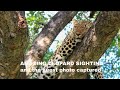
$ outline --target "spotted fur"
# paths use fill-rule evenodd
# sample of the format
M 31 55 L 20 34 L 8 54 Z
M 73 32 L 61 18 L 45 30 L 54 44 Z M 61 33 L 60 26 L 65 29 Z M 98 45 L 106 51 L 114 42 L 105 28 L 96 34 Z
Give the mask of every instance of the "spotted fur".
M 104 79 L 102 71 L 98 72 L 92 72 L 92 74 L 95 80 L 96 79 Z M 101 67 L 99 66 L 95 66 L 94 69 L 101 69 Z
M 51 59 L 48 61 L 53 61 L 54 63 L 62 61 L 65 61 L 69 55 L 73 52 L 74 49 L 77 44 L 77 43 L 81 42 L 82 39 L 92 24 L 91 22 L 87 21 L 82 21 L 78 22 L 77 20 L 73 20 L 73 28 L 68 34 L 61 45 L 55 52 Z M 48 65 L 40 66 L 39 68 L 41 71 L 35 75 L 37 75 L 37 78 L 42 79 L 54 79 L 58 77 L 56 77 L 59 72 L 44 72 L 44 69 L 58 69 L 62 68 L 62 65 L 50 65 L 46 64 Z

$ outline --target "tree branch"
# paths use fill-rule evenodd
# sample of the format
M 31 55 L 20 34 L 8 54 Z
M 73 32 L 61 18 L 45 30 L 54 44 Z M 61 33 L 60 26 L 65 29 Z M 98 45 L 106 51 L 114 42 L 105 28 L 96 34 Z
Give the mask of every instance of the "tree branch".
M 1 39 L 0 44 L 0 78 L 6 79 L 10 79 L 17 78 L 19 77 L 20 69 L 20 62 L 23 60 L 24 56 L 24 52 L 26 47 L 28 43 L 27 44 L 28 39 L 28 35 L 27 30 L 28 30 L 27 25 L 25 22 L 24 16 L 21 15 L 19 11 L 15 12 L 17 11 L 0 11 L 0 41 Z
M 61 11 L 59 12 L 54 16 L 53 17 L 48 23 L 48 24 L 45 25 L 41 32 L 36 38 L 33 43 L 30 49 L 27 53 L 25 57 L 25 61 L 24 59 L 26 66 L 26 71 L 27 69 L 26 73 L 27 75 L 31 75 L 30 74 L 29 70 L 31 70 L 31 68 L 36 68 L 35 64 L 34 66 L 33 63 L 38 61 L 42 61 L 44 55 L 47 50 L 55 38 L 59 33 L 72 19 L 77 13 L 77 11 Z

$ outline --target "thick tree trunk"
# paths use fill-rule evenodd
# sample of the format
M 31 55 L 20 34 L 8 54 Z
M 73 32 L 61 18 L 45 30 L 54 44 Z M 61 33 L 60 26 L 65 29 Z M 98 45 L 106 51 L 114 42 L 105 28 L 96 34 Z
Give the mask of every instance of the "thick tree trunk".
M 95 24 L 95 28 L 90 28 L 88 32 L 83 39 L 84 40 L 80 43 L 78 45 L 75 49 L 71 56 L 68 59 L 68 61 L 80 62 L 81 61 L 98 61 L 103 54 L 110 45 L 113 39 L 117 33 L 120 27 L 120 12 L 115 11 L 111 11 L 107 12 L 104 11 L 100 13 L 97 18 L 94 24 Z M 86 79 L 87 77 L 87 73 L 77 72 L 73 72 L 75 73 L 63 73 L 60 78 L 63 79 L 71 79 L 69 78 L 76 79 Z M 78 69 L 83 69 L 90 68 L 93 66 L 89 65 L 75 65 L 71 66 L 64 67 L 66 68 L 72 68 L 77 70 Z
M 61 11 L 59 12 L 54 16 L 53 17 L 48 23 L 46 26 L 45 25 L 41 32 L 38 36 L 34 41 L 32 46 L 28 52 L 25 57 L 25 61 L 24 59 L 26 66 L 25 64 L 26 68 L 26 75 L 29 76 L 29 75 L 31 76 L 30 70 L 32 70 L 32 69 L 37 67 L 34 64 L 35 62 L 42 61 L 44 55 L 47 50 L 53 41 L 59 33 L 72 19 L 77 13 L 77 11 Z
M 22 15 L 24 15 L 24 12 L 23 11 L 19 12 L 20 11 L 15 12 L 17 11 L 0 11 L 0 79 L 6 79 L 21 78 L 19 77 L 20 71 L 20 62 L 23 60 L 24 56 L 25 49 L 27 44 L 28 40 L 27 25 L 25 19 L 24 21 L 24 16 L 22 16 L 21 15 L 22 12 Z

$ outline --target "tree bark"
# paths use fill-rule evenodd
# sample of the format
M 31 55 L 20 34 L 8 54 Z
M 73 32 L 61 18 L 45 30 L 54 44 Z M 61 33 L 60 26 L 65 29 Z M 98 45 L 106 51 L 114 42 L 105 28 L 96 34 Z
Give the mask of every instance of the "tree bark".
M 94 23 L 94 26 L 90 28 L 88 32 L 86 34 L 81 43 L 79 43 L 75 49 L 72 54 L 67 60 L 70 61 L 78 62 L 85 61 L 98 61 L 100 58 L 104 53 L 110 45 L 113 39 L 116 35 L 120 27 L 120 12 L 116 11 L 107 11 L 109 12 L 103 11 L 102 13 L 101 11 Z M 86 79 L 88 73 L 76 72 L 72 72 L 74 73 L 63 73 L 60 78 L 61 79 Z M 75 65 L 71 66 L 67 66 L 64 68 L 70 69 L 68 68 L 76 69 L 74 70 L 79 69 L 83 69 L 90 68 L 93 66 L 89 65 Z M 94 27 L 96 28 L 93 28 Z
M 72 19 L 77 13 L 77 11 L 61 11 L 59 12 L 54 16 L 53 17 L 48 23 L 48 24 L 45 25 L 41 32 L 36 38 L 33 43 L 30 49 L 27 53 L 25 57 L 25 58 L 24 62 L 25 60 L 26 71 L 26 75 L 29 76 L 29 75 L 31 76 L 30 70 L 34 68 L 36 68 L 36 67 L 33 63 L 40 61 L 42 61 L 44 55 L 47 50 L 53 41 L 59 33 Z
M 20 70 L 20 62 L 23 60 L 24 56 L 25 49 L 28 43 L 27 44 L 28 40 L 28 34 L 27 30 L 28 30 L 26 22 L 24 18 L 25 17 L 20 14 L 22 13 L 24 16 L 24 12 L 23 11 L 19 12 L 20 11 L 0 11 L 0 79 L 8 79 L 19 78 Z

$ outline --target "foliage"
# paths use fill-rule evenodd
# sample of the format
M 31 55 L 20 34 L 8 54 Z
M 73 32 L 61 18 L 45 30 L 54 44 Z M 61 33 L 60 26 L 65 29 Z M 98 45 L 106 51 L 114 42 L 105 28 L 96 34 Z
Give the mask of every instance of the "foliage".
M 33 40 L 36 36 L 41 30 L 48 21 L 48 18 L 45 17 L 45 15 L 44 11 L 29 11 L 27 14 L 27 19 L 26 17 L 27 21 L 29 30 L 30 39 L 30 43 L 32 43 Z
M 103 67 L 102 65 L 103 73 L 105 78 L 110 78 L 115 79 L 120 78 L 120 51 L 119 42 L 120 42 L 118 37 L 116 36 L 113 40 L 110 46 L 106 51 L 102 57 L 101 57 L 100 61 L 103 62 Z
M 53 52 L 48 50 L 43 59 L 44 61 L 48 62 L 48 61 L 53 54 Z

